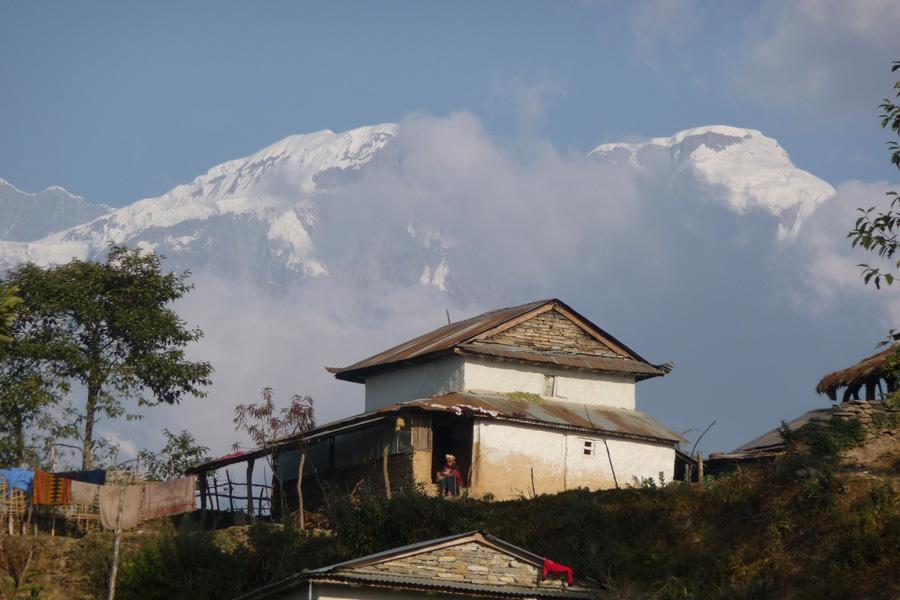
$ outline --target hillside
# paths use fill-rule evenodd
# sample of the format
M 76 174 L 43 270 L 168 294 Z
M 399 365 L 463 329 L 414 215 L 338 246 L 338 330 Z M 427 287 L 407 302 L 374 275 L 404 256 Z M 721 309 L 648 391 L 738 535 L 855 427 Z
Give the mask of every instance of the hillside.
M 305 569 L 405 544 L 478 528 L 570 566 L 607 584 L 610 598 L 896 598 L 900 588 L 895 575 L 900 566 L 900 448 L 896 423 L 860 444 L 859 429 L 839 425 L 817 439 L 797 444 L 776 462 L 761 468 L 750 468 L 698 485 L 675 484 L 598 492 L 579 491 L 499 503 L 470 500 L 452 502 L 411 492 L 389 501 L 363 493 L 351 499 L 335 494 L 325 516 L 329 528 L 310 535 L 282 525 L 260 525 L 207 533 L 186 528 L 157 530 L 127 535 L 118 598 L 226 598 Z M 42 598 L 103 598 L 110 536 L 95 533 L 79 540 L 40 537 L 34 582 L 42 586 Z

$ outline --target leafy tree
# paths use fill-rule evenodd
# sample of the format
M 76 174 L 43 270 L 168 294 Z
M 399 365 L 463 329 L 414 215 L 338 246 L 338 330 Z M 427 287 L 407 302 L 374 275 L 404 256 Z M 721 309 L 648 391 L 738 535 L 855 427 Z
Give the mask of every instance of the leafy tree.
M 15 318 L 20 304 L 24 301 L 17 294 L 18 290 L 15 286 L 11 286 L 0 284 L 0 344 L 8 343 L 12 341 L 10 329 Z
M 147 479 L 161 481 L 181 476 L 188 469 L 207 460 L 209 448 L 198 444 L 193 436 L 189 431 L 183 430 L 177 434 L 163 428 L 162 433 L 167 442 L 159 452 L 144 450 L 139 453 L 139 458 L 145 469 Z
M 297 394 L 291 395 L 289 407 L 277 410 L 273 398 L 273 389 L 268 386 L 261 390 L 262 402 L 258 404 L 240 404 L 235 407 L 233 422 L 236 430 L 245 432 L 257 447 L 268 449 L 267 461 L 279 488 L 282 489 L 283 482 L 279 479 L 275 463 L 277 452 L 276 441 L 286 437 L 305 433 L 315 428 L 314 400 L 310 397 Z M 298 480 L 298 494 L 301 494 L 301 506 L 302 508 L 302 491 Z M 284 494 L 281 492 L 282 509 L 284 513 Z M 234 450 L 240 450 L 240 443 L 235 443 Z M 303 523 L 303 513 L 301 508 L 301 524 Z
M 900 246 L 898 235 L 900 228 L 900 197 L 896 191 L 891 191 L 886 194 L 891 198 L 888 210 L 879 211 L 874 207 L 857 209 L 861 214 L 857 220 L 853 230 L 847 235 L 852 241 L 852 247 L 860 247 L 889 261 L 888 271 L 878 267 L 865 264 L 860 264 L 865 284 L 872 283 L 879 289 L 883 280 L 888 286 L 894 282 L 895 274 L 889 271 L 900 271 L 900 258 L 893 260 Z M 890 99 L 885 97 L 880 107 L 883 112 L 881 116 L 881 127 L 893 131 L 895 135 L 900 136 L 900 106 Z M 892 164 L 900 170 L 900 145 L 895 141 L 889 141 L 888 145 L 890 150 Z M 900 98 L 900 80 L 894 83 L 895 98 Z M 900 67 L 900 61 L 894 61 L 891 72 L 896 72 Z
M 104 262 L 75 260 L 57 267 L 43 268 L 31 263 L 23 264 L 8 273 L 8 283 L 18 286 L 29 310 L 27 316 L 29 326 L 36 328 L 47 341 L 48 356 L 66 378 L 83 386 L 87 392 L 84 410 L 78 420 L 82 444 L 82 469 L 89 469 L 94 465 L 95 426 L 100 418 L 136 417 L 126 414 L 122 399 L 136 400 L 138 405 L 175 404 L 185 395 L 204 396 L 203 387 L 209 384 L 212 369 L 209 363 L 190 361 L 185 356 L 185 348 L 203 335 L 199 328 L 190 328 L 169 306 L 193 288 L 188 282 L 189 273 L 163 273 L 159 255 L 113 246 Z

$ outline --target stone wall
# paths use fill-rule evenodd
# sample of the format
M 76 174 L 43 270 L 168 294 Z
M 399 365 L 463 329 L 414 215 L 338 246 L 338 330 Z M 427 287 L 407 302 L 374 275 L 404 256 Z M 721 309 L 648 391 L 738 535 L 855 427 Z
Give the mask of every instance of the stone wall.
M 352 573 L 388 574 L 406 577 L 414 577 L 484 585 L 533 587 L 539 585 L 543 587 L 560 587 L 563 583 L 556 579 L 549 579 L 541 583 L 539 569 L 535 565 L 521 561 L 515 557 L 474 541 L 437 549 L 379 563 L 352 569 Z
M 608 356 L 620 356 L 609 347 L 597 340 L 556 310 L 550 310 L 525 321 L 507 330 L 483 340 L 486 343 L 494 343 L 528 347 L 544 351 L 559 351 Z
M 848 420 L 859 420 L 869 437 L 886 434 L 893 435 L 898 432 L 898 425 L 900 425 L 900 407 L 887 406 L 884 402 L 860 400 L 856 400 L 839 404 L 829 413 L 825 413 L 817 418 L 813 418 L 810 422 L 810 427 L 826 426 L 828 421 L 832 418 Z

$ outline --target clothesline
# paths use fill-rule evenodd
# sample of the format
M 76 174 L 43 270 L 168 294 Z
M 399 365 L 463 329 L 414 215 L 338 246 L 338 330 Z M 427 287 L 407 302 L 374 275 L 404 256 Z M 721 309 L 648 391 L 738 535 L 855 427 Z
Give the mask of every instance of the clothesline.
M 32 471 L 24 469 L 0 469 L 0 479 L 7 481 L 10 498 L 14 488 L 29 494 L 32 506 L 67 506 L 74 505 L 93 506 L 98 499 L 101 526 L 106 529 L 114 529 L 119 515 L 119 496 L 124 486 L 124 501 L 122 505 L 122 527 L 126 529 L 136 527 L 141 521 L 194 511 L 195 505 L 196 475 L 166 481 L 132 484 L 106 485 L 106 471 L 92 471 L 59 473 L 55 474 L 38 469 Z

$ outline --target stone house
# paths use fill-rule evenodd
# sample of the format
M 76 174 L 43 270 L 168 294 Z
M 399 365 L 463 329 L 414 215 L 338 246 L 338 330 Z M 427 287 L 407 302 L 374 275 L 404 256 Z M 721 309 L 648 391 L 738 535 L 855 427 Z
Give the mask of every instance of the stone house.
M 681 436 L 636 409 L 635 388 L 639 381 L 668 374 L 670 365 L 654 365 L 559 300 L 553 299 L 498 310 L 445 326 L 349 366 L 329 369 L 337 379 L 365 385 L 365 413 L 321 426 L 301 439 L 282 440 L 276 468 L 289 507 L 296 507 L 296 484 L 303 456 L 303 493 L 307 506 L 314 505 L 324 482 L 351 490 L 362 486 L 383 491 L 418 486 L 436 494 L 436 475 L 447 453 L 455 454 L 468 495 L 506 500 L 582 487 L 594 489 L 639 485 L 645 479 L 672 481 Z
M 345 562 L 297 574 L 242 596 L 236 600 L 374 599 L 419 598 L 425 596 L 438 600 L 456 598 L 558 598 L 587 599 L 598 598 L 604 590 L 600 585 L 589 579 L 573 576 L 572 585 L 557 576 L 544 577 L 543 558 L 490 535 L 479 532 L 470 532 L 397 548 Z

